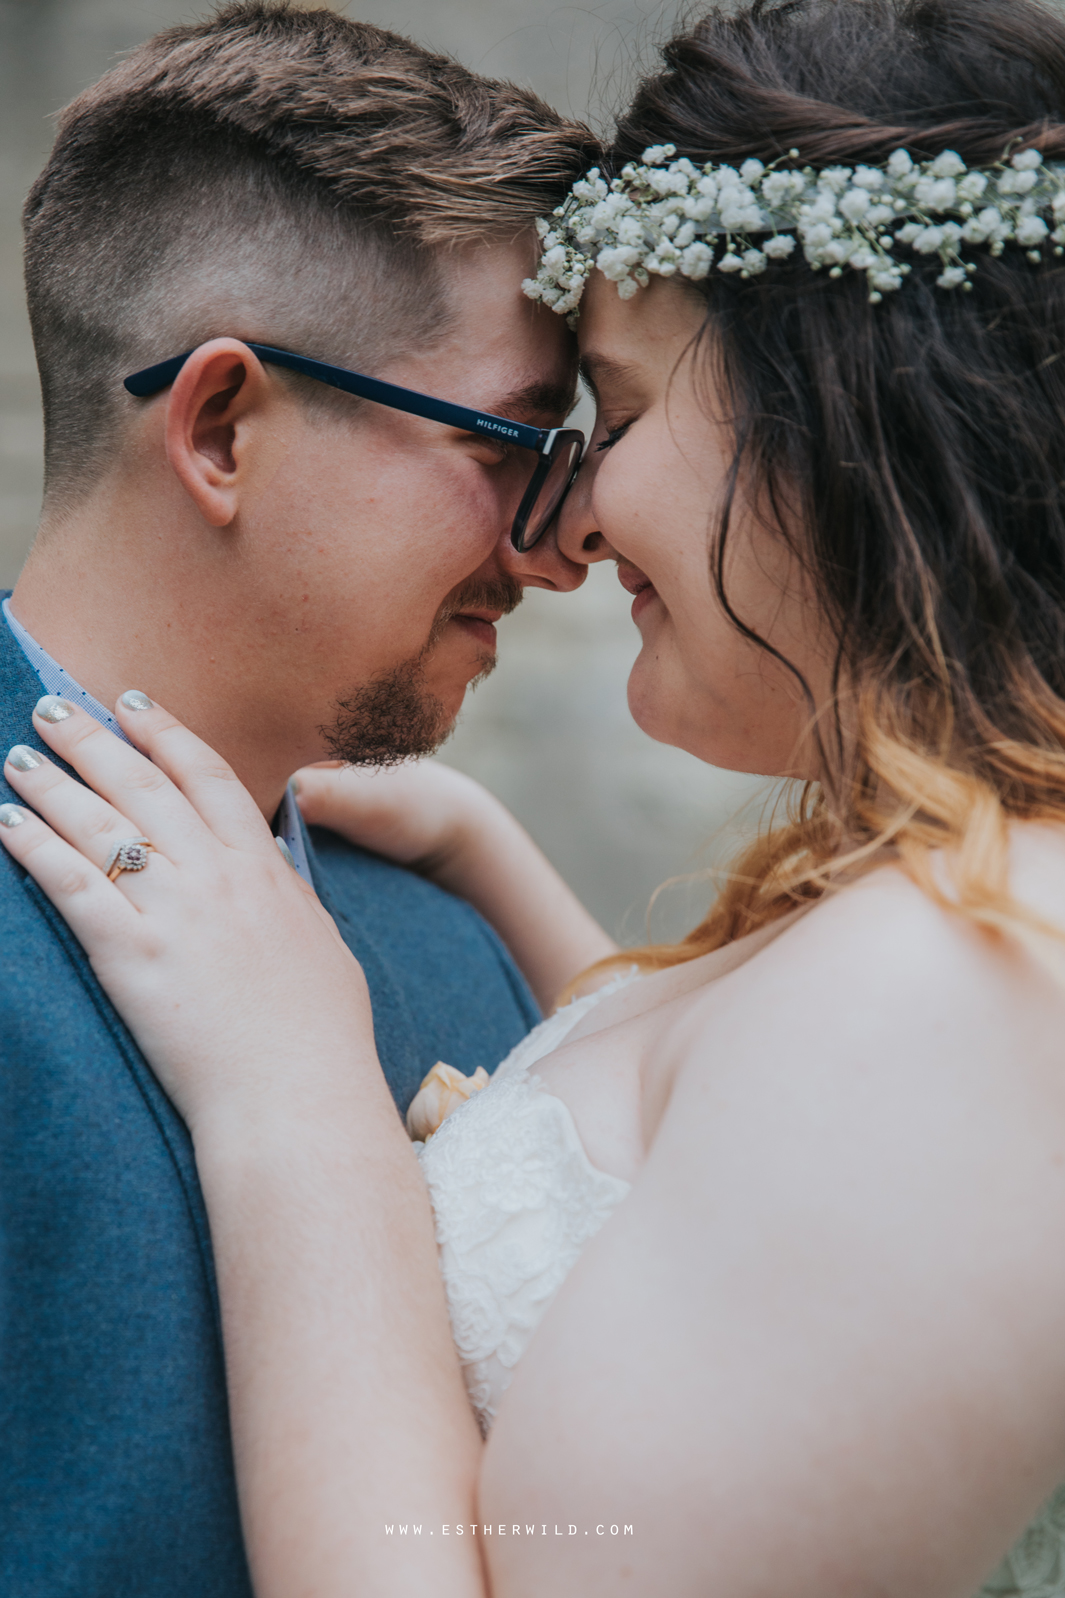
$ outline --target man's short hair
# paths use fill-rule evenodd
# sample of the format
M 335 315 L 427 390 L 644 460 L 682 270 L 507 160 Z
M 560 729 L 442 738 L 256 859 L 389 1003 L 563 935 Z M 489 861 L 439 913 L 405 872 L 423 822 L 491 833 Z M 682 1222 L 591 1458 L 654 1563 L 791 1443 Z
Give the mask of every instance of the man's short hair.
M 55 147 L 25 206 L 26 284 L 45 412 L 46 502 L 60 511 L 103 475 L 132 404 L 120 384 L 128 373 L 220 335 L 254 339 L 365 370 L 432 337 L 447 323 L 440 258 L 449 249 L 516 236 L 554 206 L 597 154 L 589 129 L 560 116 L 528 90 L 484 78 L 401 37 L 322 9 L 302 10 L 285 0 L 239 0 L 202 24 L 169 29 L 146 42 L 62 112 Z M 289 378 L 310 403 L 337 403 L 321 384 Z

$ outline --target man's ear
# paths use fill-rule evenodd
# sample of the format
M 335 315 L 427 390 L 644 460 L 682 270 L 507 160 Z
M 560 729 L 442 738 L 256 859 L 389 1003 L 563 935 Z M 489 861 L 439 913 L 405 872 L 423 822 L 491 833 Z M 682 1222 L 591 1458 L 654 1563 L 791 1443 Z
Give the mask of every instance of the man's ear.
M 166 415 L 165 444 L 170 466 L 206 521 L 215 528 L 229 525 L 235 517 L 254 462 L 253 438 L 265 440 L 265 431 L 248 425 L 264 412 L 270 394 L 269 381 L 258 358 L 240 340 L 216 339 L 197 347 L 185 362 L 172 386 Z

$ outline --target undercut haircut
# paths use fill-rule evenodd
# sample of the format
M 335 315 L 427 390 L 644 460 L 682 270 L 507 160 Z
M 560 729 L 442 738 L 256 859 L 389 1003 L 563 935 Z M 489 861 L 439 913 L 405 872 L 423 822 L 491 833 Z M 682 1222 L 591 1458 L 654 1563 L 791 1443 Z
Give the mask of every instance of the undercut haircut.
M 486 79 L 391 32 L 279 0 L 240 0 L 201 24 L 168 29 L 146 42 L 61 113 L 55 146 L 24 207 L 26 287 L 45 417 L 45 504 L 60 515 L 105 474 L 135 401 L 121 388 L 124 376 L 218 336 L 261 342 L 371 372 L 385 360 L 442 335 L 449 319 L 442 262 L 454 250 L 515 237 L 554 207 L 598 154 L 595 136 L 521 87 Z M 286 372 L 281 376 L 310 406 L 352 405 L 322 385 Z

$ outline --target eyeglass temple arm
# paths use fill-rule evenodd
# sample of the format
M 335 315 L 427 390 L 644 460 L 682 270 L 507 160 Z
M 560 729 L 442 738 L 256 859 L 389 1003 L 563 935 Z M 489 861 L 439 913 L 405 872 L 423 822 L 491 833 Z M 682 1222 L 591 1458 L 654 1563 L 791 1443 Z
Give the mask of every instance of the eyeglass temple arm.
M 508 440 L 513 443 L 540 452 L 551 436 L 551 432 L 438 399 L 352 371 L 271 347 L 248 342 L 247 346 L 262 362 L 286 367 L 361 398 L 449 426 Z M 135 397 L 150 397 L 172 384 L 192 350 L 126 377 L 123 386 Z

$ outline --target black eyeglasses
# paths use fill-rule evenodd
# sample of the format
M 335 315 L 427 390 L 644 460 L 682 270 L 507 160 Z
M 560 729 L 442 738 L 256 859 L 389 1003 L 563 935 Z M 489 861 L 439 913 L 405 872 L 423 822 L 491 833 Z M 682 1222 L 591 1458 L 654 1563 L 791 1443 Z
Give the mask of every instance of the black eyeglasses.
M 580 466 L 586 444 L 583 433 L 575 429 L 541 429 L 442 400 L 356 372 L 271 347 L 248 342 L 247 346 L 262 362 L 282 366 L 372 402 L 468 432 L 490 436 L 531 453 L 530 476 L 511 528 L 511 542 L 518 553 L 530 550 L 547 531 L 559 513 Z M 138 397 L 150 397 L 172 384 L 192 350 L 133 374 L 123 381 L 128 392 Z

